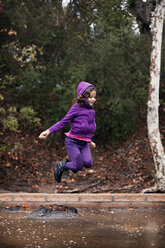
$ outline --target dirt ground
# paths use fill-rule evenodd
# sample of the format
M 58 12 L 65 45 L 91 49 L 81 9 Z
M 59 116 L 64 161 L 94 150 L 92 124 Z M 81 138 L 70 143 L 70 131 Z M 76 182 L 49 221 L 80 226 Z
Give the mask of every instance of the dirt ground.
M 5 142 L 13 142 L 13 152 L 9 152 L 8 154 L 0 153 L 1 157 L 0 174 L 0 192 L 14 191 L 15 192 L 23 191 L 28 192 L 45 192 L 49 193 L 58 192 L 68 193 L 89 192 L 93 193 L 110 192 L 141 192 L 142 189 L 149 187 L 154 184 L 154 166 L 152 156 L 148 139 L 146 123 L 144 121 L 143 124 L 135 134 L 126 141 L 120 145 L 104 147 L 104 144 L 96 146 L 96 149 L 91 149 L 93 160 L 93 167 L 89 169 L 84 169 L 75 174 L 70 171 L 64 172 L 61 183 L 56 183 L 54 179 L 54 165 L 56 161 L 62 160 L 67 157 L 67 152 L 64 145 L 64 139 L 61 144 L 52 145 L 45 141 L 38 139 L 39 133 L 22 135 L 21 129 L 16 135 L 3 136 Z M 164 133 L 165 129 L 162 127 L 160 132 Z M 165 145 L 165 137 L 162 136 L 162 140 Z

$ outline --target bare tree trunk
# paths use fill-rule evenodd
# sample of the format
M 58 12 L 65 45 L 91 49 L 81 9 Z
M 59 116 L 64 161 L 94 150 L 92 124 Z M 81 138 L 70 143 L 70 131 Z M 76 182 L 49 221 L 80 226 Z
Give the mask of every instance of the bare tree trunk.
M 165 13 L 165 0 L 157 0 L 157 4 L 154 13 L 153 39 L 152 44 L 151 62 L 150 75 L 149 93 L 148 104 L 148 112 L 147 117 L 148 131 L 149 139 L 156 171 L 155 178 L 155 185 L 148 189 L 144 189 L 143 192 L 154 192 L 158 191 L 163 192 L 165 191 L 165 155 L 163 146 L 161 140 L 159 128 L 159 86 L 160 78 L 161 46 L 162 42 L 163 24 Z

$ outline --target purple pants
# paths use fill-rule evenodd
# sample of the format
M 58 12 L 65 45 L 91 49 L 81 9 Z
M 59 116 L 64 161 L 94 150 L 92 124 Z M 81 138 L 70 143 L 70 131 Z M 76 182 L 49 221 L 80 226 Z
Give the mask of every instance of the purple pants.
M 89 168 L 92 166 L 92 159 L 88 142 L 75 139 L 68 137 L 66 137 L 65 141 L 65 145 L 66 147 L 71 160 L 71 162 L 67 162 L 66 164 L 66 168 L 72 170 L 80 170 L 84 167 Z

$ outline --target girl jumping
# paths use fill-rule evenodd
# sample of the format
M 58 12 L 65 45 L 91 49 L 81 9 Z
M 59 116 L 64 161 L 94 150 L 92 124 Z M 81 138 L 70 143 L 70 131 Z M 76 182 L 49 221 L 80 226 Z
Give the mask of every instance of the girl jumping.
M 65 133 L 66 136 L 65 141 L 65 145 L 71 160 L 58 161 L 55 165 L 55 169 L 54 174 L 55 180 L 59 183 L 61 182 L 61 178 L 64 171 L 71 170 L 75 173 L 80 170 L 84 167 L 89 168 L 92 166 L 92 159 L 89 147 L 89 143 L 95 149 L 96 145 L 93 141 L 92 143 L 92 138 L 96 129 L 95 116 L 95 112 L 93 106 L 96 101 L 96 91 L 95 87 L 91 84 L 86 82 L 80 82 L 77 89 L 77 98 L 75 99 L 75 103 L 69 110 L 64 118 L 39 135 L 39 139 L 45 139 L 50 133 L 54 133 L 63 128 L 71 121 L 71 127 L 69 132 Z

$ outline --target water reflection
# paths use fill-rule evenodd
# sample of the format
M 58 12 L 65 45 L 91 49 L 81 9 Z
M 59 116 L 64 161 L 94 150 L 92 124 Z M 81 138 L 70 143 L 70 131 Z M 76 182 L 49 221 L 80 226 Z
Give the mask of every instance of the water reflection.
M 78 217 L 74 219 L 54 220 L 33 220 L 26 217 L 24 212 L 20 213 L 12 213 L 0 212 L 0 248 L 25 248 L 29 247 L 38 248 L 59 248 L 77 248 L 81 247 L 96 248 L 133 248 L 153 248 L 151 247 L 161 248 L 165 247 L 165 210 L 145 210 L 145 209 L 130 211 L 115 209 L 105 210 L 107 209 L 79 209 L 79 213 Z

